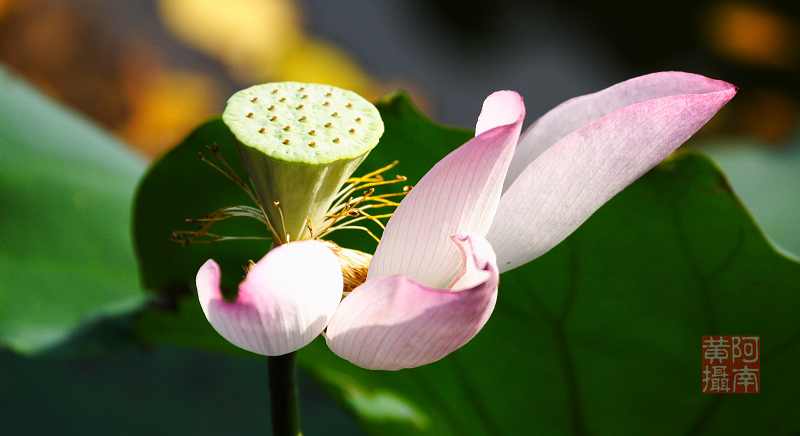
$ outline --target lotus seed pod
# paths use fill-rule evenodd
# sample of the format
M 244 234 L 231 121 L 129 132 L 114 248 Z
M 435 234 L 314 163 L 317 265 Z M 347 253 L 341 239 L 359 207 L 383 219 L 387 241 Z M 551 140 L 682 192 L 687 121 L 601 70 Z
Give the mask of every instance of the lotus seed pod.
M 232 133 L 257 194 L 272 225 L 279 233 L 275 242 L 310 238 L 306 216 L 319 228 L 331 203 L 340 188 L 379 141 L 384 129 L 380 115 L 375 106 L 353 92 L 327 85 L 286 82 L 257 85 L 238 92 L 229 99 L 222 118 Z M 280 205 L 283 214 L 272 205 L 277 201 Z

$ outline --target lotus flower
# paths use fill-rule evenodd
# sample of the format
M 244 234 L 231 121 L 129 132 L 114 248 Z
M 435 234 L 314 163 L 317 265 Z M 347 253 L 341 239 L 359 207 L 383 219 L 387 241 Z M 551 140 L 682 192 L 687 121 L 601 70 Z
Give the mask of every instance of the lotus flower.
M 249 275 L 240 288 L 240 300 L 234 303 L 222 302 L 218 286 L 219 272 L 205 264 L 198 274 L 197 283 L 203 307 L 217 306 L 215 328 L 228 339 L 233 337 L 257 352 L 268 351 L 273 343 L 293 343 L 276 349 L 293 351 L 311 340 L 327 325 L 326 342 L 334 353 L 364 368 L 390 370 L 414 367 L 437 361 L 465 344 L 484 327 L 496 303 L 500 273 L 528 262 L 550 250 L 570 234 L 604 203 L 670 154 L 700 128 L 737 92 L 731 84 L 688 73 L 664 72 L 632 79 L 594 94 L 571 99 L 545 114 L 519 138 L 525 111 L 521 96 L 511 91 L 498 91 L 487 98 L 477 122 L 475 137 L 440 161 L 407 195 L 388 222 L 363 284 L 357 287 L 336 307 L 333 296 L 341 289 L 341 276 L 333 273 L 335 258 L 320 250 L 322 242 L 310 241 L 288 244 L 270 252 Z M 289 304 L 280 296 L 297 291 L 303 296 Z M 261 273 L 272 261 L 281 263 L 269 273 Z

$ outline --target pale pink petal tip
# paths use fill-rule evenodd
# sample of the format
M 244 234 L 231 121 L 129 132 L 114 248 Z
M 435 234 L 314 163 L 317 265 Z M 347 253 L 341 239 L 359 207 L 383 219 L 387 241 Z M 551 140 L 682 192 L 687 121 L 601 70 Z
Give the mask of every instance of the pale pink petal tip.
M 494 308 L 497 296 L 498 274 L 494 253 L 490 245 L 481 236 L 456 237 L 455 242 L 463 250 L 467 266 L 456 286 L 464 284 L 471 286 L 457 291 L 432 289 L 416 282 L 403 275 L 384 276 L 367 282 L 353 291 L 342 303 L 330 323 L 326 335 L 327 343 L 333 352 L 358 366 L 369 369 L 392 370 L 416 367 L 437 361 L 464 345 L 476 335 L 486 323 Z
M 198 272 L 196 281 L 200 303 L 208 320 L 218 333 L 237 347 L 259 354 L 273 356 L 280 355 L 295 351 L 311 342 L 325 327 L 338 306 L 342 290 L 342 275 L 339 263 L 332 251 L 317 241 L 302 241 L 282 245 L 274 249 L 259 261 L 240 285 L 236 301 L 228 302 L 223 299 L 220 290 L 220 267 L 212 260 L 207 261 Z
M 476 130 L 475 135 L 477 136 L 486 131 L 499 126 L 509 125 L 521 122 L 525 114 L 525 109 L 522 97 L 516 91 L 497 91 L 486 98 L 476 124 Z

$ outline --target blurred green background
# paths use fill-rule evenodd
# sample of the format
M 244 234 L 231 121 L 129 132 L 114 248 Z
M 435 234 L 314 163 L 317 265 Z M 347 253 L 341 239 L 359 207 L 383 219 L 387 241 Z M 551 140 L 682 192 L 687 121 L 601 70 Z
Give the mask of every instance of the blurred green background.
M 425 113 L 440 122 L 472 128 L 484 97 L 497 89 L 514 89 L 526 97 L 527 125 L 561 101 L 652 71 L 683 69 L 739 85 L 740 93 L 689 145 L 706 149 L 728 174 L 734 189 L 770 238 L 788 251 L 800 255 L 800 171 L 800 23 L 797 2 L 709 1 L 640 2 L 622 1 L 531 2 L 504 0 L 361 1 L 305 0 L 0 0 L 0 61 L 40 89 L 110 131 L 135 151 L 116 158 L 130 160 L 130 177 L 135 177 L 149 160 L 181 141 L 197 124 L 222 110 L 228 94 L 254 83 L 283 80 L 323 82 L 349 88 L 372 100 L 397 87 L 405 88 Z M 0 351 L 0 434 L 123 434 L 191 432 L 199 434 L 243 434 L 267 432 L 266 381 L 252 381 L 252 374 L 263 374 L 264 361 L 173 347 L 160 347 L 144 350 L 126 350 L 104 358 L 24 357 L 8 351 Z M 307 434 L 359 434 L 353 421 L 305 377 L 301 379 L 302 416 Z M 85 232 L 108 232 L 123 238 L 130 229 L 117 227 L 114 217 L 128 217 L 130 210 L 113 210 Z M 0 210 L 0 229 L 4 242 L 12 237 L 11 217 L 22 210 Z M 0 171 L 9 174 L 20 166 L 4 153 Z M 32 281 L 20 280 L 18 290 L 0 289 L 5 294 L 28 294 Z M 7 204 L 14 204 L 12 192 L 0 192 Z M 53 201 L 54 227 L 60 211 Z

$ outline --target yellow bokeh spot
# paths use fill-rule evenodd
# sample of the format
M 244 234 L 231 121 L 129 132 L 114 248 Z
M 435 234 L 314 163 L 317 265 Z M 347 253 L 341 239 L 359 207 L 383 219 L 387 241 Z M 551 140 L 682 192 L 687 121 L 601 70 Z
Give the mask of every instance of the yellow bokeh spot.
M 202 74 L 185 71 L 161 71 L 148 79 L 145 85 L 136 94 L 135 99 L 131 102 L 132 112 L 124 126 L 117 132 L 146 155 L 154 156 L 168 147 L 177 143 L 194 127 L 215 111 L 220 92 L 213 79 Z
M 15 0 L 0 0 L 0 20 L 4 18 L 7 14 L 11 12 L 13 7 L 17 5 L 15 5 Z
M 282 81 L 289 80 L 312 83 L 323 83 L 350 90 L 369 99 L 375 88 L 375 83 L 353 58 L 343 50 L 325 41 L 308 37 L 297 44 L 278 64 L 273 65 L 275 80 Z M 264 64 L 261 68 L 269 67 Z
M 328 84 L 351 90 L 368 98 L 376 98 L 378 85 L 359 65 L 353 58 L 340 48 L 330 43 L 303 33 L 299 11 L 292 0 L 227 0 L 223 2 L 216 0 L 158 0 L 160 13 L 169 28 L 185 41 L 225 63 L 236 77 L 246 83 L 260 83 L 272 81 L 295 81 Z
M 738 61 L 765 67 L 787 68 L 796 65 L 800 51 L 800 25 L 789 17 L 781 15 L 760 5 L 742 2 L 720 3 L 710 10 L 703 24 L 709 47 L 722 56 Z
M 292 0 L 158 0 L 159 11 L 166 25 L 181 38 L 201 50 L 221 60 L 235 71 L 248 70 L 253 64 L 262 65 L 272 65 L 285 55 L 286 51 L 295 46 L 302 35 L 299 12 Z

